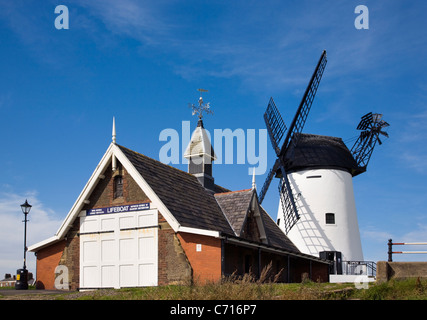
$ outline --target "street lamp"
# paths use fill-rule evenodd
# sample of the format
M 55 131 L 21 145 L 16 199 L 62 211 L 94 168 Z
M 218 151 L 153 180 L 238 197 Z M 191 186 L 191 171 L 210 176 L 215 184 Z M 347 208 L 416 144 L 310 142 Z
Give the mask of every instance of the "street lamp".
M 21 208 L 24 215 L 24 221 L 23 219 L 24 225 L 24 253 L 23 268 L 17 270 L 17 276 L 15 285 L 15 289 L 20 290 L 24 290 L 28 289 L 28 272 L 26 268 L 26 253 L 27 249 L 26 242 L 27 221 L 27 216 L 29 213 L 32 207 L 28 202 L 27 199 L 24 204 L 21 205 Z

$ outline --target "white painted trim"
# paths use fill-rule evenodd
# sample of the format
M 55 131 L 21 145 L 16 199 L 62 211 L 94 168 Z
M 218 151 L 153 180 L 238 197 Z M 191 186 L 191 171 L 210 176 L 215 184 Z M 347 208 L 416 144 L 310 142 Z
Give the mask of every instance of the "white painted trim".
M 96 185 L 99 177 L 101 180 L 102 173 L 105 169 L 111 159 L 112 152 L 112 146 L 115 145 L 111 143 L 94 171 L 83 189 L 70 210 L 63 222 L 56 233 L 55 236 L 31 246 L 30 245 L 31 251 L 37 251 L 47 245 L 60 240 L 65 237 L 66 234 L 77 215 L 80 214 L 82 208 L 84 204 L 84 200 L 88 199 L 93 189 Z
M 125 168 L 135 181 L 138 185 L 151 201 L 153 204 L 160 212 L 175 232 L 179 229 L 180 225 L 173 215 L 156 194 L 149 185 L 124 154 L 117 145 L 113 145 L 113 151 L 115 155 L 120 162 Z
M 214 231 L 210 230 L 202 229 L 187 227 L 180 226 L 177 232 L 189 233 L 193 234 L 209 236 L 219 238 L 220 236 L 220 232 L 218 231 Z
M 84 200 L 88 199 L 93 190 L 98 183 L 98 179 L 102 174 L 102 173 L 108 165 L 111 159 L 113 145 L 112 142 L 107 150 L 83 189 L 70 211 L 57 232 L 56 235 L 61 239 L 63 238 L 78 214 L 79 214 L 84 204 Z
M 35 249 L 40 249 L 51 244 L 56 242 L 59 241 L 59 237 L 57 237 L 56 235 L 41 241 L 29 247 L 28 246 L 28 251 L 30 252 L 34 252 L 37 250 Z

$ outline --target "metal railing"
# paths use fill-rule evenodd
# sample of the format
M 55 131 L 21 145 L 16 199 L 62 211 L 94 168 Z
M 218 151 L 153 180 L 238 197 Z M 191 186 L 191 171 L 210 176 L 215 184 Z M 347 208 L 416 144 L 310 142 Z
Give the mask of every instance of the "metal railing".
M 372 261 L 342 261 L 343 273 L 343 274 L 350 275 L 365 275 L 375 277 L 376 275 L 376 263 Z
M 388 241 L 388 262 L 392 262 L 392 255 L 395 254 L 427 254 L 427 251 L 393 251 L 393 245 L 426 245 L 427 247 L 427 242 L 411 242 L 397 243 L 399 242 L 394 243 L 391 238 Z

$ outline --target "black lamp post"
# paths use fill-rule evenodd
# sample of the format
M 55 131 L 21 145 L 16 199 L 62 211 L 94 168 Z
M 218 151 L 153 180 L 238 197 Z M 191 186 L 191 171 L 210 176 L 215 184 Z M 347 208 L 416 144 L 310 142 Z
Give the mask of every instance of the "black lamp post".
M 29 204 L 27 200 L 26 200 L 24 204 L 21 205 L 21 208 L 24 215 L 24 221 L 23 219 L 24 225 L 24 255 L 23 268 L 17 270 L 17 276 L 15 285 L 15 289 L 20 290 L 24 290 L 28 289 L 28 272 L 26 268 L 26 254 L 27 248 L 26 243 L 27 221 L 27 215 L 28 215 L 30 211 L 32 206 Z

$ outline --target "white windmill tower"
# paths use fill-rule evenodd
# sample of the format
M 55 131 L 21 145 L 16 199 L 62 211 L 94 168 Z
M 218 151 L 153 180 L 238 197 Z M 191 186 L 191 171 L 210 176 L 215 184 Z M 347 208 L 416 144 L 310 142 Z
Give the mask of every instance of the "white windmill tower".
M 333 272 L 340 274 L 342 266 L 341 261 L 363 261 L 363 254 L 361 244 L 353 189 L 352 178 L 365 171 L 374 147 L 379 138 L 379 134 L 388 135 L 380 129 L 389 125 L 379 115 L 370 113 L 365 115 L 357 128 L 363 131 L 350 152 L 341 138 L 308 134 L 303 134 L 302 131 L 327 62 L 326 53 L 324 50 L 289 128 L 287 129 L 272 98 L 270 100 L 264 118 L 272 144 L 277 156 L 274 166 L 270 171 L 259 195 L 259 199 L 261 203 L 274 176 L 280 178 L 279 188 L 280 200 L 277 223 L 288 237 L 302 252 L 335 261 Z M 284 135 L 283 145 L 279 147 Z

